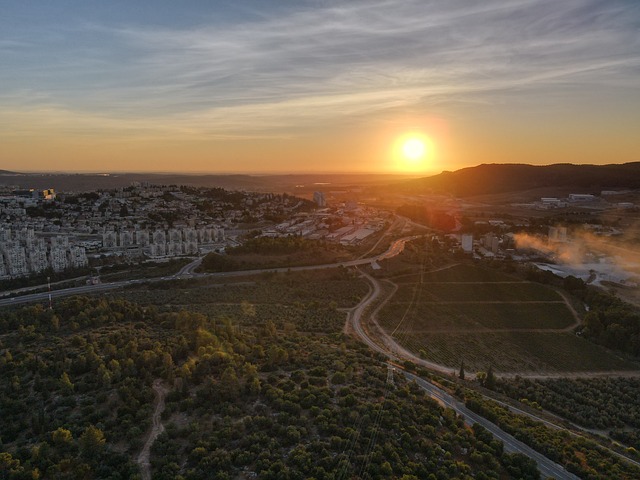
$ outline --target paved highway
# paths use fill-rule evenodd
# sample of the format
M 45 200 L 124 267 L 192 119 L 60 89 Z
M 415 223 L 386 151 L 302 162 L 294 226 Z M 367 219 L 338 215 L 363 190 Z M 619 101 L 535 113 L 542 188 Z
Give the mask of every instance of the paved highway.
M 494 437 L 503 442 L 505 451 L 512 453 L 521 453 L 536 461 L 539 470 L 544 478 L 554 478 L 560 480 L 579 480 L 579 477 L 565 470 L 564 468 L 502 430 L 497 426 L 483 417 L 470 410 L 461 402 L 441 389 L 419 377 L 408 372 L 400 370 L 401 373 L 410 380 L 414 381 L 422 388 L 433 398 L 446 407 L 451 408 L 464 418 L 465 424 L 472 425 L 477 422 L 492 433 Z

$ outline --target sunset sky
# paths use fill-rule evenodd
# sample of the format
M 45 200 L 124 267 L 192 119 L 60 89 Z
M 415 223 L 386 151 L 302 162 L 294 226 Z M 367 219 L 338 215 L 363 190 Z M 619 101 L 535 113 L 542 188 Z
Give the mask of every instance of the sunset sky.
M 116 0 L 48 1 L 0 0 L 0 169 L 23 171 L 304 172 L 396 172 L 433 173 L 484 163 L 619 163 L 640 160 L 640 1 L 594 0 L 443 1 L 405 0 L 338 1 L 320 0 L 146 1 Z M 403 155 L 403 141 L 412 138 L 421 138 L 426 150 L 418 162 Z

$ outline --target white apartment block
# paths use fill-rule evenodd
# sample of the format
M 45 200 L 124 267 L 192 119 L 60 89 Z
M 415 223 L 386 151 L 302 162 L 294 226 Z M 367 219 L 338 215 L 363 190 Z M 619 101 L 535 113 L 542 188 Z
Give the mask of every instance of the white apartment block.
M 136 232 L 136 244 L 143 247 L 147 246 L 150 242 L 150 238 L 149 233 L 147 230 L 139 230 L 137 231 Z
M 156 244 L 162 244 L 162 245 L 166 244 L 166 236 L 164 231 L 162 230 L 156 230 L 153 234 L 153 243 Z
M 70 263 L 72 268 L 80 268 L 88 266 L 88 260 L 86 254 L 85 247 L 74 246 L 70 248 Z
M 28 252 L 29 261 L 29 265 L 32 272 L 41 272 L 45 270 L 49 267 L 49 261 L 46 248 L 40 248 L 36 247 L 34 248 L 30 248 Z
M 113 248 L 117 247 L 117 239 L 116 232 L 112 231 L 108 231 L 103 233 L 103 248 Z
M 169 256 L 177 256 L 182 254 L 183 252 L 182 243 L 181 241 L 173 242 L 175 241 L 170 241 L 167 245 L 167 253 L 165 253 Z
M 461 245 L 464 252 L 469 253 L 473 252 L 473 235 L 469 234 L 463 234 L 461 238 Z
M 164 243 L 153 243 L 151 244 L 150 245 L 150 255 L 154 257 L 158 257 L 165 256 L 166 254 L 166 244 Z
M 198 228 L 197 231 L 198 241 L 201 243 L 207 243 L 211 242 L 211 229 L 207 228 Z
M 69 238 L 64 235 L 61 235 L 57 236 L 51 237 L 51 248 L 60 248 L 65 249 L 69 248 Z
M 50 260 L 51 266 L 54 271 L 59 272 L 64 270 L 68 268 L 67 254 L 67 250 L 65 248 L 55 247 L 50 249 Z
M 120 247 L 125 248 L 129 246 L 133 245 L 133 235 L 131 231 L 125 230 L 120 232 Z
M 190 229 L 186 229 L 182 232 L 184 233 L 184 238 L 185 242 L 196 242 L 197 244 L 198 238 L 197 231 L 192 228 L 188 228 Z
M 182 242 L 182 231 L 175 229 L 170 229 L 168 232 L 168 238 L 169 242 Z
M 29 271 L 26 259 L 26 256 L 24 247 L 18 246 L 12 246 L 4 250 L 4 255 L 6 259 L 8 273 L 12 276 L 18 276 L 27 275 Z
M 184 253 L 187 254 L 197 254 L 198 252 L 198 243 L 195 239 L 190 241 L 188 240 L 183 244 L 184 248 Z

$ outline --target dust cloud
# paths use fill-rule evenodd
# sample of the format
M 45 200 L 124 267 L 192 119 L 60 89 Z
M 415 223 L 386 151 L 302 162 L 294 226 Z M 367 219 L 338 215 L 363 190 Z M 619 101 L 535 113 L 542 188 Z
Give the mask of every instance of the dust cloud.
M 628 270 L 640 264 L 640 249 L 632 243 L 625 241 L 624 237 L 618 239 L 610 236 L 600 236 L 584 230 L 573 230 L 568 234 L 566 242 L 555 242 L 542 238 L 523 233 L 515 235 L 516 247 L 520 249 L 534 249 L 550 256 L 558 263 L 574 267 L 580 267 L 587 263 L 605 262 L 613 265 L 621 270 Z

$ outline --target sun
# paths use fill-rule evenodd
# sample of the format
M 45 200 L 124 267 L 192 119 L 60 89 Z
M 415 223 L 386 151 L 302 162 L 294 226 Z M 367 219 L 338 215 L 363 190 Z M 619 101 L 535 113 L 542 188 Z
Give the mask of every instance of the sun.
M 420 159 L 424 156 L 425 152 L 425 145 L 423 141 L 417 138 L 410 138 L 404 142 L 402 149 L 405 157 L 409 160 L 415 161 Z
M 433 149 L 429 138 L 420 134 L 408 134 L 398 138 L 395 144 L 396 169 L 405 172 L 419 172 L 424 171 L 428 163 L 431 159 Z

